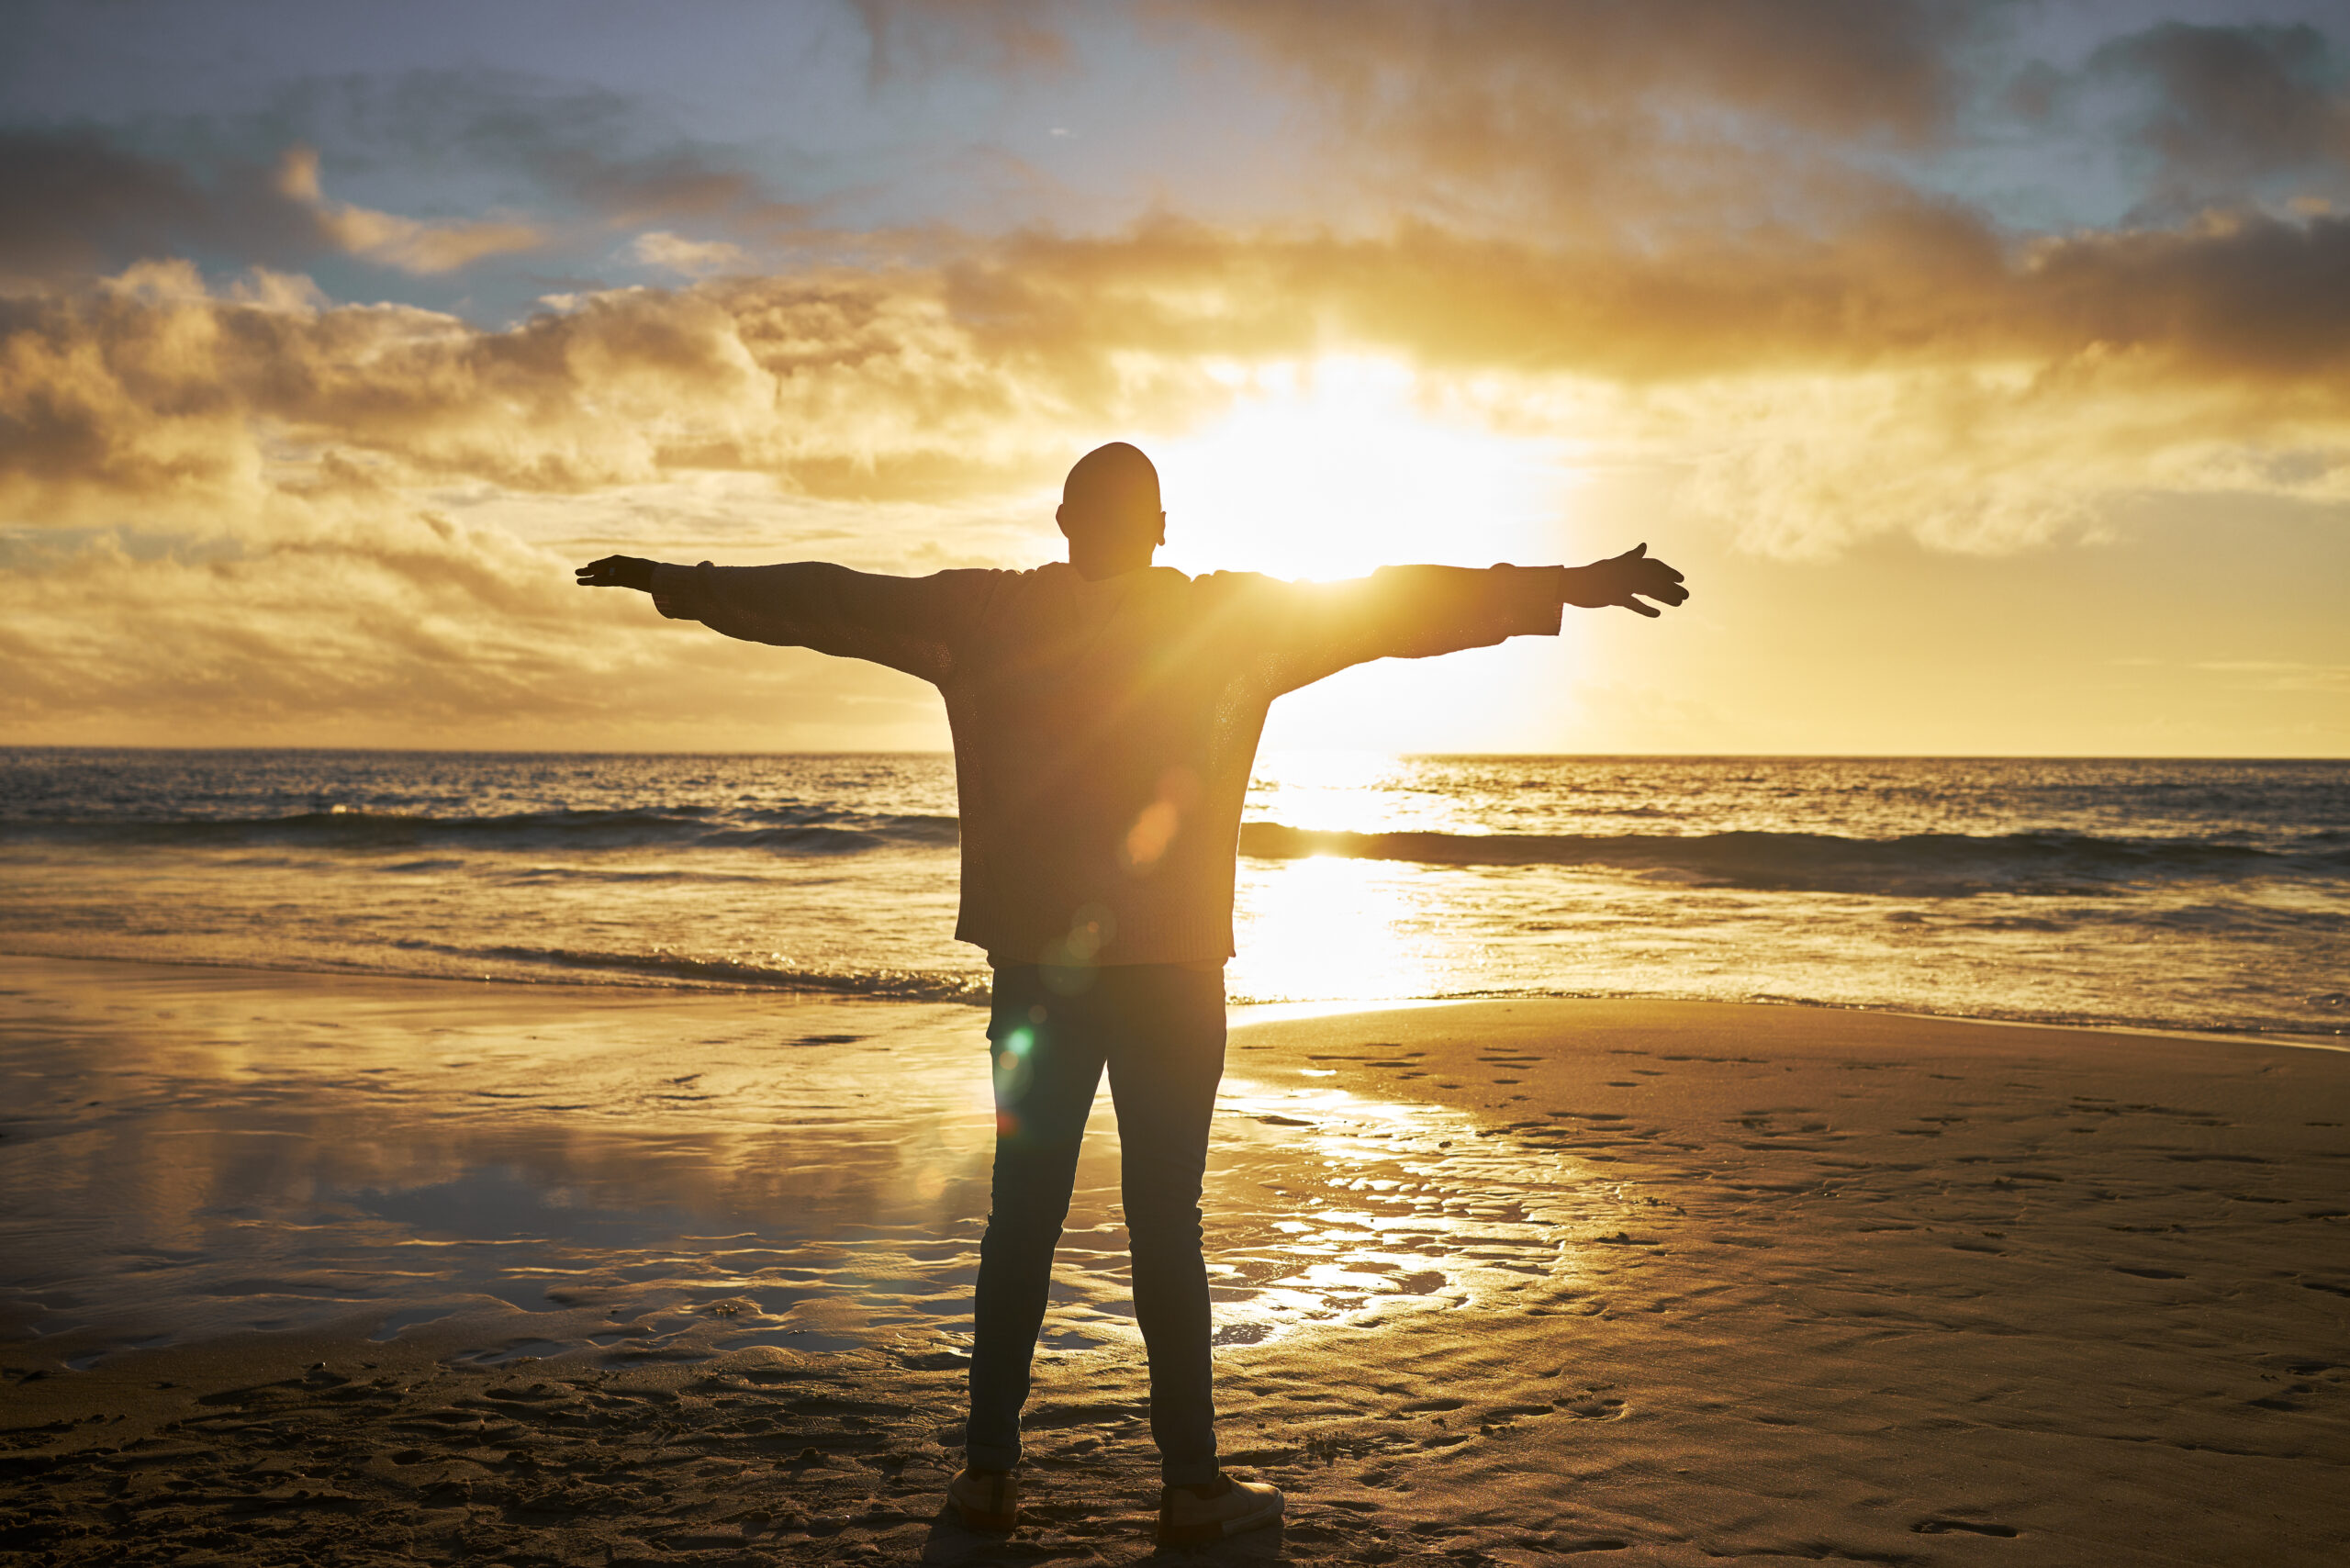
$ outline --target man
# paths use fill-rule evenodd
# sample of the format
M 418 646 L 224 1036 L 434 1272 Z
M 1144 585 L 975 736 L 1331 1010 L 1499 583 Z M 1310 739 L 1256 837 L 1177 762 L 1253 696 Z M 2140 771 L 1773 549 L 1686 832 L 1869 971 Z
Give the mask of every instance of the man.
M 990 1020 L 998 1118 L 991 1215 L 980 1248 L 966 1466 L 948 1496 L 970 1527 L 1007 1530 L 1016 1522 L 1020 1417 L 1085 1122 L 1106 1065 L 1119 1124 L 1136 1313 L 1148 1351 L 1151 1425 L 1164 1472 L 1158 1539 L 1190 1544 L 1276 1523 L 1281 1494 L 1220 1472 L 1213 1427 L 1209 1301 L 1197 1208 L 1225 1036 L 1223 966 L 1230 956 L 1237 835 L 1254 755 L 1270 701 L 1351 665 L 1384 656 L 1421 657 L 1559 629 L 1561 605 L 1622 606 L 1651 617 L 1687 598 L 1679 572 L 1635 550 L 1583 568 L 1387 566 L 1367 579 L 1315 586 L 1225 572 L 1193 578 L 1151 563 L 1165 536 L 1157 471 L 1138 449 L 1119 442 L 1087 454 L 1069 472 L 1058 518 L 1069 559 L 1025 572 L 956 569 L 916 579 L 871 576 L 821 563 L 741 568 L 684 567 L 613 555 L 577 570 L 581 585 L 647 590 L 662 613 L 741 638 L 873 660 L 934 682 L 944 695 L 956 745 L 963 877 L 957 937 L 985 949 L 994 971 Z

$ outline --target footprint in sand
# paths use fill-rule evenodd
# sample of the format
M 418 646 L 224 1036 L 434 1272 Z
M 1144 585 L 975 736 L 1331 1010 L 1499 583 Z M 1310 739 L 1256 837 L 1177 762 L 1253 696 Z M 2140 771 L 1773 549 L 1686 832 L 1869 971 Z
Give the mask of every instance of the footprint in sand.
M 1622 1399 L 1611 1396 L 1595 1396 L 1561 1402 L 1553 1407 L 1556 1413 L 1577 1419 L 1593 1420 L 1617 1420 L 1628 1414 L 1628 1408 Z
M 1911 1527 L 1915 1533 L 1929 1534 L 1964 1532 L 1992 1537 L 2015 1538 L 2020 1532 L 2014 1528 L 1999 1524 L 1936 1518 L 1920 1521 Z

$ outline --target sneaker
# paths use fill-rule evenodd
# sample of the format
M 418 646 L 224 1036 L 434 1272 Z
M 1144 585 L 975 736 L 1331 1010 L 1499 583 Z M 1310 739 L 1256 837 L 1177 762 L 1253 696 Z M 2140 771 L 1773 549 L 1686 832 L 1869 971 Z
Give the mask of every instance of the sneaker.
M 957 1511 L 965 1527 L 975 1531 L 1003 1532 L 1013 1529 L 1017 1519 L 1018 1486 L 1014 1473 L 966 1467 L 952 1480 L 947 1490 L 948 1502 Z
M 1244 1482 L 1221 1473 L 1214 1482 L 1200 1486 L 1168 1486 L 1162 1492 L 1157 1539 L 1161 1545 L 1195 1545 L 1280 1523 L 1283 1511 L 1283 1495 L 1270 1484 Z

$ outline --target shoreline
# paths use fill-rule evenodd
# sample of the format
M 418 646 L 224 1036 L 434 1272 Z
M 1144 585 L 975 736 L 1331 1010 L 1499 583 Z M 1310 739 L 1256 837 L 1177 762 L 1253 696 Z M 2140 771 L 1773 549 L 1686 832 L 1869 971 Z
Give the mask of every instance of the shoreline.
M 1536 1562 L 1592 1551 L 1625 1562 L 1698 1563 L 1737 1554 L 1964 1564 L 2332 1563 L 2350 1550 L 2337 1484 L 2350 1460 L 2349 1061 L 2284 1042 L 2021 1026 L 1806 1006 L 1534 998 L 1235 1019 L 1218 1145 L 1231 1167 L 1208 1215 L 1210 1257 L 1266 1302 L 1310 1285 L 1340 1309 L 1218 1350 L 1225 1460 L 1290 1491 L 1287 1529 L 1214 1550 L 1208 1561 Z M 355 1307 L 338 1330 L 255 1331 L 107 1356 L 75 1372 L 11 1327 L 0 1449 L 0 1540 L 39 1562 L 514 1560 L 651 1562 L 1140 1561 L 1154 1481 L 1138 1350 L 1114 1330 L 1042 1356 L 1029 1425 L 1034 1517 L 1008 1543 L 968 1535 L 934 1516 L 958 1439 L 960 1359 L 916 1327 L 837 1351 L 716 1347 L 754 1311 L 585 1278 L 547 1313 L 498 1301 L 371 1339 Z M 412 1057 L 415 1073 L 525 1030 L 545 1036 L 514 1061 L 563 1060 L 563 1108 L 477 1111 L 495 1133 L 551 1118 L 574 1155 L 605 1113 L 643 1143 L 615 1146 L 614 1178 L 664 1202 L 652 1151 L 695 1138 L 740 1151 L 726 1170 L 792 1169 L 794 1095 L 755 1099 L 767 1054 L 854 1013 L 908 1060 L 925 1016 L 968 1030 L 957 1005 L 450 981 L 7 959 L 0 1031 L 24 1083 L 95 1048 L 143 1061 L 160 1030 L 215 1020 L 177 1071 L 234 1088 L 96 1116 L 206 1114 Z M 123 1124 L 89 1122 L 19 1091 L 0 1148 L 13 1171 L 52 1170 L 76 1147 L 105 1170 Z M 624 1312 L 621 1344 L 531 1357 L 529 1333 Z M 722 1086 L 692 1105 L 602 1099 L 692 1072 Z M 70 968 L 84 1013 L 22 1002 L 41 966 Z M 471 1098 L 420 1101 L 443 1130 Z M 768 1200 L 798 1204 L 822 1166 Z

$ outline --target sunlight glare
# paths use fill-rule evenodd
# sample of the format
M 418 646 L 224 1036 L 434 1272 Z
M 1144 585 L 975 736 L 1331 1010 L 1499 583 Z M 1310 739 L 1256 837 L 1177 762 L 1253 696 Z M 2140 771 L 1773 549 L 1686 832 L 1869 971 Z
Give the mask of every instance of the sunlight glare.
M 1422 996 L 1435 989 L 1438 979 L 1422 946 L 1404 932 L 1412 910 L 1387 867 L 1367 860 L 1317 857 L 1283 864 L 1260 879 L 1252 874 L 1239 915 L 1241 956 L 1231 965 L 1231 988 L 1237 993 L 1260 999 L 1348 997 L 1360 999 Z
M 1396 821 L 1397 795 L 1409 779 L 1409 765 L 1393 753 L 1368 749 L 1284 749 L 1260 751 L 1252 777 L 1248 804 L 1251 818 L 1276 822 L 1292 828 L 1321 832 L 1382 833 L 1417 824 Z
M 1159 464 L 1167 488 L 1168 543 L 1160 561 L 1185 571 L 1250 570 L 1292 579 L 1328 579 L 1363 575 L 1382 565 L 1421 562 L 1483 566 L 1501 561 L 1544 563 L 1558 555 L 1564 498 L 1581 479 L 1563 440 L 1499 435 L 1463 409 L 1441 407 L 1407 365 L 1376 358 L 1331 356 L 1303 364 L 1219 365 L 1217 377 L 1237 387 L 1235 404 L 1223 419 L 1192 437 L 1166 443 Z

